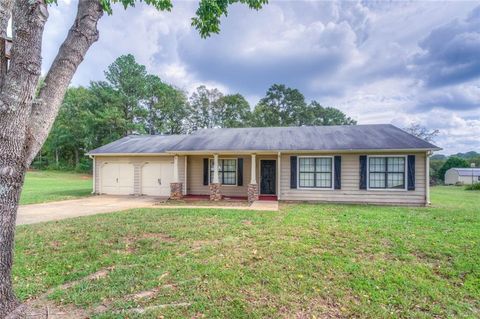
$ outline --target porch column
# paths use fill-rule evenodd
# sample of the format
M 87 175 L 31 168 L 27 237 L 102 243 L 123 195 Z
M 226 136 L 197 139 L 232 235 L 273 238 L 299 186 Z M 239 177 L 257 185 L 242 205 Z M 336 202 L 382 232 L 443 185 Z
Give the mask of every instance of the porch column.
M 214 154 L 214 170 L 213 179 L 212 183 L 219 183 L 218 166 L 219 168 L 218 159 L 218 154 Z
M 213 169 L 214 169 L 213 175 L 213 179 L 209 186 L 210 194 L 210 200 L 214 201 L 218 201 L 222 199 L 222 196 L 220 188 L 219 177 L 218 170 L 219 166 L 218 159 L 218 154 L 214 154 L 214 165 Z
M 252 153 L 251 158 L 251 177 L 247 192 L 248 194 L 248 202 L 251 203 L 258 200 L 259 198 L 258 185 L 256 181 L 256 155 Z
M 173 182 L 179 182 L 178 171 L 178 156 L 176 155 L 174 156 L 173 169 Z
M 256 156 L 257 155 L 253 154 L 251 156 L 251 177 L 250 184 L 256 184 Z
M 183 186 L 182 182 L 179 181 L 178 166 L 178 155 L 174 155 L 173 170 L 173 180 L 170 184 L 170 191 L 171 189 L 170 195 L 170 199 L 174 200 L 178 200 L 183 198 Z

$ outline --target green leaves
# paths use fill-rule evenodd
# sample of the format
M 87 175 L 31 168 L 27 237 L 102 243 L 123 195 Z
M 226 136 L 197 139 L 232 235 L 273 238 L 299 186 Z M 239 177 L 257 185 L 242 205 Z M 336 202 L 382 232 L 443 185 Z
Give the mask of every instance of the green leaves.
M 192 24 L 199 32 L 202 38 L 205 38 L 209 36 L 213 33 L 219 33 L 222 14 L 227 17 L 228 13 L 228 6 L 235 3 L 241 3 L 247 5 L 250 9 L 258 10 L 268 3 L 268 0 L 200 0 L 198 8 L 196 12 L 196 17 L 192 17 Z
M 191 25 L 197 29 L 201 37 L 205 38 L 209 36 L 213 33 L 217 34 L 220 32 L 221 16 L 228 16 L 228 6 L 237 3 L 246 4 L 250 9 L 258 10 L 268 3 L 268 0 L 200 0 L 198 8 L 196 11 L 196 16 L 192 18 Z M 99 0 L 102 7 L 105 12 L 110 15 L 113 13 L 112 4 L 119 3 L 123 5 L 124 9 L 135 6 L 136 0 Z M 145 3 L 154 7 L 160 11 L 171 11 L 173 5 L 171 0 L 145 0 Z M 47 0 L 48 3 L 56 3 L 56 0 Z
M 112 10 L 111 5 L 117 3 L 121 3 L 126 10 L 129 7 L 134 7 L 136 1 L 134 0 L 100 0 L 100 3 L 104 11 L 111 15 L 113 11 Z M 162 11 L 170 11 L 173 6 L 171 0 L 145 0 L 145 3 L 149 5 L 154 6 L 157 10 Z
M 216 34 L 220 32 L 221 16 L 228 16 L 228 7 L 233 4 L 237 3 L 246 4 L 250 9 L 258 10 L 268 3 L 268 0 L 200 0 L 198 8 L 196 12 L 196 16 L 192 18 L 192 26 L 196 28 L 203 39 L 214 33 Z M 125 9 L 135 6 L 136 0 L 99 0 L 102 7 L 105 12 L 110 15 L 113 13 L 112 4 L 118 3 L 122 4 Z M 145 0 L 145 3 L 154 7 L 160 11 L 171 11 L 173 5 L 171 0 Z M 48 0 L 49 3 L 56 2 L 56 0 Z

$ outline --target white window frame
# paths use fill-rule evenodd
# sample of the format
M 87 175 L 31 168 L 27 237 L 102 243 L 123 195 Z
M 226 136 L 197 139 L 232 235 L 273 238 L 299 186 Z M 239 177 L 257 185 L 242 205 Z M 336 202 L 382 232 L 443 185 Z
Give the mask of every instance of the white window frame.
M 219 181 L 220 183 L 220 185 L 227 187 L 237 187 L 238 185 L 238 158 L 218 158 L 219 162 L 221 161 L 219 160 L 235 160 L 235 183 L 233 184 L 224 184 Z M 210 176 L 212 163 L 214 160 L 214 158 L 209 158 L 209 171 L 208 169 L 209 175 L 208 177 L 209 185 L 212 183 L 211 180 Z
M 407 159 L 408 161 L 408 155 L 367 155 L 367 190 L 372 191 L 397 191 L 402 192 L 407 191 L 408 183 L 408 164 Z M 404 159 L 404 188 L 370 188 L 370 158 L 372 158 L 373 157 L 377 157 L 375 158 L 382 157 L 380 158 L 397 157 L 403 157 Z
M 334 190 L 334 181 L 335 169 L 334 156 L 297 156 L 297 189 L 303 190 L 328 191 Z M 300 173 L 300 159 L 303 158 L 330 158 L 331 160 L 332 165 L 331 180 L 331 188 L 315 187 L 301 187 L 300 184 L 300 177 L 299 179 Z

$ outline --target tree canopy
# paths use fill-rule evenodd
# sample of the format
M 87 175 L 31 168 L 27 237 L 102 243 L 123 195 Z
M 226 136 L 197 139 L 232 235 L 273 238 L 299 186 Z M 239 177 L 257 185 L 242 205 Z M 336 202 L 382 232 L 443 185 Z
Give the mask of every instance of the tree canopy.
M 273 84 L 253 110 L 246 98 L 239 93 L 226 94 L 215 88 L 200 86 L 188 97 L 186 92 L 161 80 L 158 76 L 148 73 L 145 66 L 138 63 L 131 54 L 118 57 L 105 71 L 105 80 L 92 82 L 88 87 L 72 87 L 68 89 L 58 116 L 47 140 L 32 166 L 41 168 L 47 166 L 58 168 L 85 170 L 90 169 L 90 160 L 84 156 L 87 151 L 113 141 L 129 134 L 183 134 L 206 128 L 226 128 L 260 126 L 339 125 L 351 125 L 357 123 L 336 108 L 324 107 L 316 101 L 306 102 L 304 96 L 299 90 L 280 84 Z

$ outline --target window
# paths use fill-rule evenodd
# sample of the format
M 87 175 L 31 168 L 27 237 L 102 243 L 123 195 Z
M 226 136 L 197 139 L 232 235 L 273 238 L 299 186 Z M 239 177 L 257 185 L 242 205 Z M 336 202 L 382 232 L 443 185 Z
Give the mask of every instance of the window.
M 224 185 L 236 185 L 237 165 L 237 159 L 218 159 L 218 166 L 219 182 Z M 214 165 L 214 160 L 210 158 L 210 183 L 214 182 L 213 181 Z
M 405 157 L 369 157 L 369 188 L 374 189 L 405 189 L 405 164 L 406 162 Z
M 298 168 L 299 173 L 298 180 L 298 184 L 300 188 L 332 188 L 332 171 L 333 173 L 332 164 L 332 157 L 299 157 L 298 162 Z

